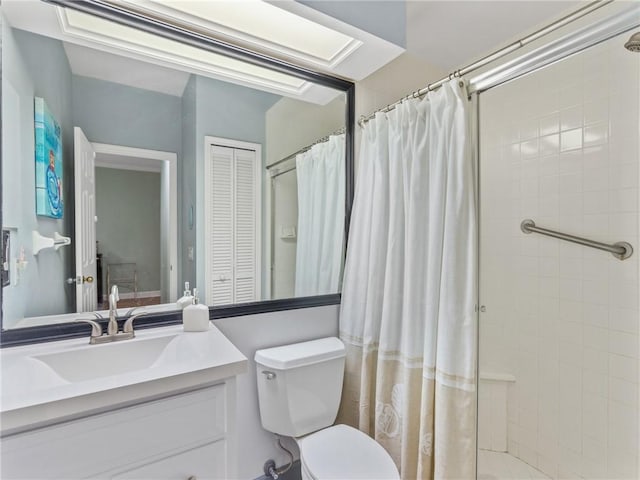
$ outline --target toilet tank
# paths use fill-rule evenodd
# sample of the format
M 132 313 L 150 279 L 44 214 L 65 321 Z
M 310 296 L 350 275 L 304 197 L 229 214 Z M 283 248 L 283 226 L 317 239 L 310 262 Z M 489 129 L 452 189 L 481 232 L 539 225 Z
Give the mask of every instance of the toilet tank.
M 345 354 L 344 344 L 337 338 L 331 337 L 321 339 L 260 350 L 256 352 L 254 359 L 257 365 L 257 382 L 261 420 L 263 428 L 279 435 L 297 437 L 319 430 L 333 424 L 337 415 L 341 397 L 344 372 Z

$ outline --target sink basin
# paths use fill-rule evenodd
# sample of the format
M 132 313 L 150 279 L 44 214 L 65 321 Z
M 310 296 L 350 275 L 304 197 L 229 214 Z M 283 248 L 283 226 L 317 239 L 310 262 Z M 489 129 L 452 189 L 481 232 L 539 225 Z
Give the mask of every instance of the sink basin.
M 146 369 L 152 366 L 160 357 L 166 348 L 177 335 L 172 335 L 152 338 L 127 340 L 100 345 L 93 345 L 72 350 L 34 356 L 32 357 L 48 365 L 55 373 L 68 382 L 79 382 Z
M 140 330 L 133 339 L 98 345 L 89 345 L 86 337 L 0 349 L 0 436 L 22 432 L 62 419 L 93 414 L 98 411 L 112 410 L 117 407 L 146 401 L 162 396 L 194 389 L 245 373 L 248 366 L 247 358 L 212 324 L 207 332 L 184 332 L 182 324 Z

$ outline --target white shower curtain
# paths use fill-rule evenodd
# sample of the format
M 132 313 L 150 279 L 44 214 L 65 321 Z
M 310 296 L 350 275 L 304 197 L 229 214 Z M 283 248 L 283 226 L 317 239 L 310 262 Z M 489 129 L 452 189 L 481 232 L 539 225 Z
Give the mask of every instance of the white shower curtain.
M 475 479 L 474 460 L 475 456 L 476 254 L 475 170 L 472 156 L 466 86 L 462 80 L 455 79 L 423 98 L 406 101 L 387 114 L 379 113 L 364 127 L 345 271 L 340 319 L 340 336 L 347 346 L 347 362 L 344 391 L 339 421 L 354 425 L 374 437 L 388 450 L 398 466 L 404 479 L 429 478 Z
M 345 134 L 329 136 L 328 141 L 316 144 L 309 150 L 296 156 L 296 167 L 298 187 L 298 224 L 295 279 L 295 297 L 303 296 L 338 293 L 342 268 L 345 196 Z

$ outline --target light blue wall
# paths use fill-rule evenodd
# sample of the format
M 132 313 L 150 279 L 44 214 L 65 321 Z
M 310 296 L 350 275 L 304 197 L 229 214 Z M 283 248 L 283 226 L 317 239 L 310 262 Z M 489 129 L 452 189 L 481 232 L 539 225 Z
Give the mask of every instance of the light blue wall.
M 75 311 L 75 287 L 64 283 L 64 279 L 75 276 L 75 244 L 57 251 L 45 250 L 36 257 L 31 255 L 31 230 L 37 230 L 45 236 L 52 236 L 54 231 L 74 238 L 73 125 L 81 126 L 90 141 L 174 152 L 180 156 L 182 149 L 181 98 L 84 77 L 74 76 L 71 72 L 62 43 L 57 40 L 10 28 L 3 18 L 3 100 L 2 105 L 4 122 L 3 139 L 3 224 L 13 228 L 12 239 L 13 257 L 24 246 L 28 263 L 19 285 L 6 287 L 3 292 L 3 321 L 5 327 L 23 317 L 62 313 Z M 33 96 L 43 97 L 62 128 L 64 172 L 63 186 L 65 205 L 64 220 L 57 220 L 35 216 L 33 117 Z M 179 185 L 183 173 L 178 160 Z
M 406 49 L 406 2 L 397 0 L 344 0 L 340 1 L 330 0 L 297 0 L 298 2 L 379 37 L 402 47 Z
M 73 103 L 73 118 L 75 125 L 82 128 L 89 141 L 117 145 L 176 153 L 178 157 L 177 174 L 177 182 L 179 191 L 183 175 L 182 158 L 182 124 L 181 97 L 164 94 L 96 79 L 74 75 L 72 81 Z M 178 225 L 181 226 L 182 212 L 180 198 L 178 198 Z M 182 250 L 183 239 L 179 228 L 178 237 L 178 253 Z M 181 262 L 178 260 L 178 279 L 181 275 Z
M 96 79 L 74 75 L 72 84 L 73 98 L 73 121 L 82 128 L 88 139 L 92 142 L 120 145 L 139 148 L 167 151 L 177 153 L 181 152 L 181 97 L 154 92 Z
M 195 263 L 196 267 L 195 286 L 199 287 L 203 295 L 205 291 L 205 267 L 202 261 L 204 257 L 204 212 L 202 207 L 204 203 L 204 136 L 213 136 L 255 143 L 263 145 L 263 164 L 266 138 L 265 125 L 265 115 L 267 110 L 282 97 L 280 96 L 199 76 L 191 79 L 194 83 L 195 114 L 195 139 L 190 136 L 191 141 L 195 140 L 195 186 L 196 236 Z M 183 112 L 190 112 L 190 107 L 185 108 L 183 103 Z M 191 163 L 187 160 L 185 166 Z
M 183 242 L 180 254 L 182 269 L 181 282 L 179 286 L 179 293 L 183 291 L 181 287 L 186 280 L 195 286 L 196 275 L 195 262 L 189 259 L 187 249 L 196 245 L 195 209 L 196 199 L 196 179 L 194 174 L 196 167 L 196 150 L 203 147 L 197 144 L 196 121 L 196 76 L 192 75 L 189 80 L 182 97 L 182 165 L 183 173 L 181 187 L 182 212 L 181 227 Z M 189 225 L 189 211 L 192 205 L 194 209 L 193 225 Z
M 73 145 L 71 95 L 71 72 L 61 42 L 13 29 L 3 19 L 2 38 L 2 114 L 4 125 L 2 142 L 3 194 L 3 227 L 12 227 L 11 254 L 15 258 L 23 246 L 28 264 L 22 274 L 18 285 L 5 287 L 3 293 L 3 326 L 7 327 L 22 317 L 68 312 L 75 304 L 75 288 L 64 283 L 64 279 L 75 274 L 73 270 L 74 246 L 45 250 L 33 257 L 31 236 L 33 229 L 50 238 L 55 231 L 67 236 L 73 236 Z M 62 129 L 64 218 L 59 220 L 35 215 L 34 107 L 34 96 L 43 97 Z

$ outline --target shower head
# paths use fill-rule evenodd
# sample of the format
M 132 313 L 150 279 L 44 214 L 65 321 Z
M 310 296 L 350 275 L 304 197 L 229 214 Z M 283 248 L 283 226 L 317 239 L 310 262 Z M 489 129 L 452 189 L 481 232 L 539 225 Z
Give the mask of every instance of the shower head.
M 628 50 L 632 52 L 640 53 L 640 32 L 635 32 L 625 44 L 624 47 Z

